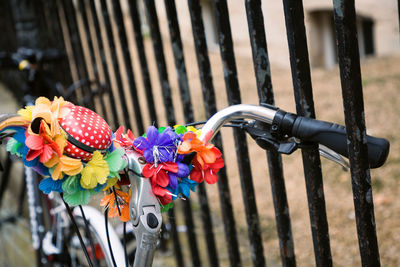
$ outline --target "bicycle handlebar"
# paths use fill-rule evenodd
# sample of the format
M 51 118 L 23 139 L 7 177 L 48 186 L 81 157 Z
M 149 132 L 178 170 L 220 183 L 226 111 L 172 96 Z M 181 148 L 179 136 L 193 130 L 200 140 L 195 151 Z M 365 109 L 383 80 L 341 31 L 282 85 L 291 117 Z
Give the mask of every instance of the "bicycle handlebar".
M 0 68 L 20 68 L 20 70 L 29 69 L 31 64 L 35 64 L 39 63 L 50 62 L 58 60 L 62 58 L 63 54 L 56 49 L 50 49 L 42 50 L 26 48 L 19 48 L 16 53 L 0 52 Z M 26 60 L 29 64 L 22 65 L 21 67 L 21 63 Z
M 218 112 L 209 119 L 202 129 L 202 133 L 200 139 L 206 142 L 210 142 L 217 132 L 224 124 L 235 119 L 245 118 L 258 120 L 271 125 L 271 134 L 279 140 L 283 140 L 291 137 L 295 137 L 307 142 L 317 142 L 335 151 L 343 156 L 348 157 L 347 144 L 346 127 L 332 123 L 295 115 L 295 114 L 286 112 L 273 106 L 259 106 L 242 104 L 228 107 Z M 367 135 L 368 157 L 371 168 L 377 168 L 383 165 L 387 158 L 390 146 L 389 142 L 385 139 Z
M 311 118 L 302 117 L 298 116 L 293 123 L 291 133 L 295 137 L 299 138 L 302 140 L 316 142 L 322 144 L 340 154 L 348 158 L 348 152 L 347 145 L 348 141 L 346 133 L 346 129 L 344 126 L 328 122 L 316 120 Z M 389 151 L 390 143 L 385 139 L 367 135 L 364 141 L 367 143 L 368 149 L 368 155 L 369 163 L 371 168 L 377 168 L 383 165 L 387 158 Z M 282 123 L 284 123 L 284 117 Z M 359 136 L 361 139 L 361 134 Z

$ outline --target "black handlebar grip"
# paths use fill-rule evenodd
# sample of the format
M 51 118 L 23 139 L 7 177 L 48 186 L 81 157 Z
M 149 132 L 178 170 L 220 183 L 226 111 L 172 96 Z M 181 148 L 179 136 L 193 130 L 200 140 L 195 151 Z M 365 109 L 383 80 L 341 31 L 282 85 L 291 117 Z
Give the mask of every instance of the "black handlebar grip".
M 294 122 L 292 130 L 292 135 L 305 141 L 310 141 L 317 142 L 348 158 L 346 128 L 340 125 L 323 121 L 316 120 L 311 118 L 302 117 L 298 116 Z M 370 165 L 370 168 L 377 168 L 383 165 L 387 158 L 390 146 L 389 142 L 385 139 L 367 135 L 368 156 Z

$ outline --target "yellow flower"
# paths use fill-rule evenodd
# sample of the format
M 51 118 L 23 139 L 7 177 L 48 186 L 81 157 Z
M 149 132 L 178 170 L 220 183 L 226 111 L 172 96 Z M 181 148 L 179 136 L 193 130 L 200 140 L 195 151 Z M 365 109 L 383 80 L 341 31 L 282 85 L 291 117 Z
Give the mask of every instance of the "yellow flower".
M 32 121 L 32 113 L 34 106 L 26 106 L 26 107 L 19 110 L 18 111 L 17 113 L 25 119 L 30 120 L 28 121 Z
M 105 191 L 106 191 L 111 187 L 116 185 L 117 187 L 118 178 L 116 177 L 112 177 L 114 178 L 108 178 L 107 181 L 107 186 L 102 190 Z
M 36 100 L 31 112 L 31 118 L 32 122 L 35 118 L 42 118 L 46 123 L 50 125 L 51 136 L 53 137 L 61 132 L 58 123 L 58 119 L 66 116 L 71 110 L 66 106 L 70 103 L 66 101 L 61 97 L 59 98 L 55 97 L 52 102 L 48 99 L 44 97 L 40 97 L 36 99 Z
M 95 151 L 93 154 L 92 158 L 87 164 L 85 168 L 83 168 L 81 175 L 81 186 L 86 189 L 92 189 L 96 187 L 98 183 L 102 184 L 106 183 L 108 175 L 109 175 L 109 169 L 108 164 L 104 159 L 102 155 L 99 151 Z
M 188 131 L 191 131 L 195 133 L 198 138 L 200 137 L 201 133 L 201 129 L 196 129 L 196 128 L 192 126 L 188 126 L 186 127 Z
M 75 159 L 65 156 L 58 157 L 56 154 L 52 159 L 45 163 L 43 164 L 47 167 L 52 167 L 56 164 L 57 164 L 51 175 L 52 179 L 55 180 L 62 179 L 63 177 L 63 173 L 69 175 L 76 175 L 80 173 L 82 171 L 83 167 L 81 160 L 77 159 Z

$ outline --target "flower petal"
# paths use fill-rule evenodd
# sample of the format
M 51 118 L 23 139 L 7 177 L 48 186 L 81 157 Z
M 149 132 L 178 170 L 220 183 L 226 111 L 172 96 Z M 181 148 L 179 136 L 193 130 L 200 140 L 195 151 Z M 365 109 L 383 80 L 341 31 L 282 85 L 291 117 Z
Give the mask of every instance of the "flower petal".
M 27 154 L 26 156 L 26 160 L 29 161 L 31 161 L 38 157 L 39 157 L 42 152 L 41 150 L 34 150 L 30 149 Z
M 43 147 L 42 152 L 40 156 L 40 157 L 39 161 L 43 163 L 44 163 L 50 160 L 53 156 L 53 151 L 51 147 L 47 144 L 46 143 Z
M 218 177 L 216 173 L 212 172 L 212 170 L 210 169 L 205 171 L 204 172 L 204 180 L 209 184 L 213 184 L 217 182 L 218 181 Z
M 159 134 L 157 128 L 153 126 L 149 126 L 151 127 L 148 127 L 146 135 L 147 137 L 147 139 L 150 145 L 152 145 L 156 144 L 157 140 L 158 140 L 158 136 Z
M 38 150 L 43 148 L 44 142 L 43 138 L 37 135 L 28 135 L 25 141 L 26 146 L 31 149 Z

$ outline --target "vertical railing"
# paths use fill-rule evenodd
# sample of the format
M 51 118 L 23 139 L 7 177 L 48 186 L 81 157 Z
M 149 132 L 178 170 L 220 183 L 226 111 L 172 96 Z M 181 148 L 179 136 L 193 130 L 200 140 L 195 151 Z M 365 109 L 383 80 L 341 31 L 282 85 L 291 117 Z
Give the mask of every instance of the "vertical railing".
M 264 251 L 263 246 L 259 220 L 252 177 L 248 150 L 245 132 L 235 128 L 234 130 L 234 138 L 236 149 L 236 153 L 242 190 L 242 194 L 245 208 L 250 244 L 253 264 L 256 266 L 261 266 L 265 265 Z M 218 33 L 218 37 L 223 68 L 225 82 L 229 105 L 241 104 L 241 99 L 235 59 L 230 25 L 228 8 L 225 0 L 216 0 L 214 3 L 214 9 Z
M 310 67 L 308 53 L 302 1 L 297 1 L 283 0 L 290 60 L 297 113 L 302 116 L 315 118 L 315 114 L 311 81 Z M 310 217 L 316 264 L 318 266 L 332 266 L 332 261 L 327 220 L 322 177 L 321 164 L 318 149 L 318 144 L 307 144 L 307 146 L 303 146 L 302 151 L 303 163 Z
M 158 17 L 155 5 L 154 0 L 146 0 L 144 1 L 146 12 L 147 20 L 149 24 L 150 28 L 150 32 L 152 39 L 154 53 L 157 67 L 158 75 L 161 87 L 164 106 L 166 111 L 166 117 L 168 125 L 176 125 L 175 112 L 173 106 L 172 100 L 171 89 L 168 77 L 167 69 L 165 60 L 163 44 L 159 26 Z M 184 266 L 182 250 L 178 235 L 175 214 L 175 210 L 171 208 L 168 212 L 168 218 L 171 225 L 171 230 L 174 243 L 174 248 L 176 260 L 178 266 Z
M 120 68 L 117 56 L 116 47 L 114 38 L 113 33 L 113 29 L 111 23 L 110 15 L 108 9 L 106 0 L 100 0 L 102 19 L 104 23 L 107 39 L 107 43 L 111 56 L 112 66 L 115 79 L 120 102 L 122 110 L 122 118 L 116 123 L 120 125 L 124 125 L 129 129 L 131 129 L 131 122 L 129 114 L 124 90 L 121 75 Z
M 203 97 L 204 105 L 207 117 L 209 117 L 217 111 L 216 106 L 215 95 L 211 71 L 211 67 L 208 55 L 208 51 L 205 34 L 200 4 L 198 0 L 190 0 L 188 2 L 193 35 L 196 53 L 197 62 L 199 71 Z M 203 226 L 205 234 L 208 253 L 209 264 L 213 266 L 219 266 L 218 255 L 216 248 L 215 237 L 213 231 L 210 210 L 207 198 L 207 193 L 203 182 L 199 186 L 199 191 L 200 203 Z M 215 137 L 215 144 L 219 147 L 222 143 L 220 136 Z M 220 174 L 224 175 L 224 172 Z M 225 181 L 225 178 L 221 179 Z
M 68 30 L 68 34 L 69 33 L 75 66 L 79 80 L 84 80 L 89 81 L 89 76 L 88 71 L 86 67 L 81 38 L 79 32 L 76 16 L 75 8 L 71 0 L 61 0 L 62 4 L 62 10 L 64 13 Z M 89 108 L 94 109 L 95 105 L 94 104 L 92 92 L 90 86 L 86 85 L 87 86 L 83 86 L 82 94 L 84 98 L 87 102 Z
M 175 4 L 175 0 L 164 0 L 168 21 L 169 30 L 175 65 L 178 81 L 181 100 L 183 106 L 184 118 L 186 124 L 194 121 L 194 117 L 187 74 L 183 48 L 180 32 L 178 18 Z M 198 249 L 197 238 L 195 232 L 195 227 L 190 199 L 187 199 L 183 204 L 185 223 L 186 224 L 188 241 L 190 249 L 192 265 L 195 266 L 201 266 L 201 262 Z
M 140 109 L 138 94 L 128 37 L 134 35 L 141 77 L 146 99 L 146 107 L 152 124 L 158 125 L 151 75 L 158 76 L 167 123 L 172 126 L 176 121 L 171 88 L 164 48 L 157 12 L 158 3 L 153 0 L 143 0 L 158 74 L 153 74 L 147 58 L 138 1 L 127 0 L 133 32 L 127 32 L 125 26 L 126 14 L 119 0 L 112 1 L 102 0 L 98 3 L 94 0 L 59 0 L 66 20 L 69 38 L 79 79 L 89 79 L 82 45 L 87 47 L 90 61 L 97 75 L 97 65 L 101 60 L 102 78 L 110 87 L 112 74 L 117 86 L 115 95 L 111 95 L 110 102 L 115 126 L 124 124 L 131 129 L 131 121 L 128 110 L 128 103 L 133 102 L 135 123 L 140 135 L 144 132 L 142 115 L 144 111 Z M 348 138 L 355 209 L 361 259 L 364 266 L 380 266 L 371 189 L 371 180 L 368 165 L 366 145 L 361 142 L 365 136 L 360 65 L 356 32 L 354 1 L 333 0 L 343 98 Z M 283 4 L 296 108 L 298 115 L 315 118 L 315 113 L 302 1 L 283 0 Z M 317 144 L 303 144 L 302 155 L 316 266 L 332 266 L 332 260 L 321 167 Z M 243 131 L 235 129 L 234 134 L 240 181 L 247 221 L 251 258 L 254 266 L 266 266 L 260 221 L 256 204 L 247 144 Z M 263 104 L 274 104 L 274 97 L 263 15 L 260 0 L 245 0 L 245 6 L 259 102 Z M 281 157 L 277 152 L 267 151 L 270 179 L 282 266 L 297 266 Z M 195 229 L 194 213 L 190 201 L 183 202 L 183 211 L 192 266 L 206 265 L 215 266 L 222 265 L 213 226 L 212 213 L 204 183 L 198 186 L 201 218 L 208 260 L 203 259 Z M 228 8 L 228 0 L 213 0 L 214 12 L 228 104 L 233 105 L 241 102 L 241 97 Z M 201 0 L 188 0 L 188 6 L 206 117 L 210 117 L 217 112 L 213 78 L 202 16 Z M 194 121 L 188 75 L 180 29 L 177 7 L 174 0 L 164 0 L 164 4 L 182 106 L 186 123 Z M 219 172 L 218 188 L 226 245 L 231 266 L 241 266 L 245 260 L 241 255 L 226 168 Z M 171 225 L 176 262 L 178 266 L 185 266 L 184 247 L 180 242 L 175 215 L 178 211 L 170 210 L 168 214 Z M 81 26 L 88 42 L 83 45 L 79 31 Z M 219 134 L 215 139 L 215 145 L 222 149 L 222 139 Z M 82 25 L 77 24 L 76 13 L 81 12 Z M 121 105 L 122 117 L 117 115 L 117 105 Z M 57 26 L 47 25 L 50 31 L 57 31 Z M 100 59 L 96 59 L 95 50 L 100 53 Z M 110 52 L 110 59 L 106 55 L 106 49 Z M 55 8 L 46 3 L 45 8 Z M 107 37 L 102 39 L 102 29 Z M 119 65 L 121 60 L 124 64 L 124 69 Z M 129 90 L 131 100 L 126 94 Z M 120 49 L 122 57 L 118 59 Z M 90 89 L 85 95 L 90 95 Z
M 355 7 L 353 1 L 334 0 L 334 16 L 338 46 L 338 51 L 342 92 L 348 143 L 348 149 L 351 168 L 352 183 L 358 238 L 362 264 L 364 266 L 380 266 L 380 260 L 376 232 L 370 172 L 368 158 L 368 150 L 366 142 L 366 130 L 364 114 L 364 108 L 360 64 L 359 52 L 357 36 Z
M 128 5 L 129 3 L 130 16 L 134 27 L 135 43 L 140 64 L 141 68 L 141 76 L 143 81 L 146 97 L 146 101 L 148 109 L 150 120 L 153 124 L 157 121 L 154 100 L 152 91 L 152 87 L 150 77 L 147 61 L 144 45 L 143 37 L 139 12 L 138 11 L 138 6 L 136 0 L 129 0 Z
M 99 19 L 99 16 L 96 10 L 95 0 L 89 0 L 89 4 L 92 21 L 91 21 L 94 28 L 96 39 L 95 43 L 96 43 L 98 51 L 99 51 L 100 55 L 101 64 L 104 78 L 106 84 L 105 85 L 108 92 L 111 109 L 112 116 L 114 129 L 118 124 L 118 115 L 116 105 L 115 95 L 111 93 L 111 83 L 108 65 L 107 63 L 105 51 L 101 34 Z
M 267 45 L 264 27 L 264 21 L 261 6 L 261 1 L 257 0 L 249 0 L 245 2 L 246 8 L 250 40 L 252 49 L 254 69 L 257 83 L 258 95 L 260 103 L 274 104 L 274 97 L 271 78 L 270 67 Z M 285 186 L 281 156 L 276 151 L 268 151 L 267 154 L 270 179 L 275 211 L 275 215 L 280 248 L 281 259 L 283 266 L 296 266 L 293 240 L 290 220 L 288 203 Z
M 129 46 L 126 34 L 124 23 L 124 19 L 121 8 L 120 0 L 116 0 L 111 2 L 114 15 L 114 19 L 117 29 L 119 40 L 119 44 L 120 44 L 119 48 L 122 52 L 122 55 L 125 67 L 124 71 L 126 75 L 128 80 L 128 84 L 130 91 L 133 104 L 135 119 L 135 124 L 139 133 L 144 133 L 144 127 L 140 108 L 139 103 L 138 96 L 131 58 L 129 50 Z
M 79 8 L 79 12 L 81 15 L 82 20 L 83 24 L 88 47 L 90 56 L 90 60 L 93 70 L 93 74 L 96 80 L 98 81 L 99 77 L 98 76 L 98 71 L 94 48 L 89 26 L 88 15 L 85 6 L 84 0 L 79 0 L 78 3 Z M 108 122 L 109 118 L 109 117 L 106 111 L 105 106 L 104 100 L 102 96 L 99 97 L 102 110 L 101 113 Z

